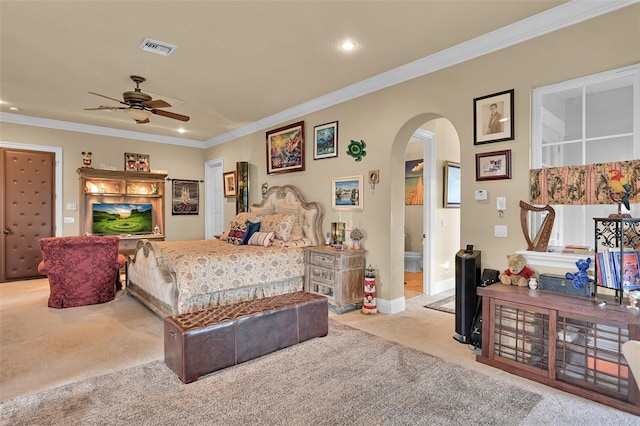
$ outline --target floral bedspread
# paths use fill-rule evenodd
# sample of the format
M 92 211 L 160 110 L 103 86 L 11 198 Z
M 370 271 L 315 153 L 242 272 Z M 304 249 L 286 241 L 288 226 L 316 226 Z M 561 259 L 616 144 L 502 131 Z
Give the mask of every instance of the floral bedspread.
M 179 297 L 178 303 L 182 304 L 189 300 L 196 299 L 201 295 L 236 289 L 249 286 L 253 287 L 278 282 L 285 282 L 304 275 L 303 249 L 291 247 L 265 247 L 244 245 L 238 246 L 217 240 L 198 240 L 194 241 L 173 241 L 157 242 L 157 246 L 161 248 L 164 265 L 167 271 L 175 274 Z

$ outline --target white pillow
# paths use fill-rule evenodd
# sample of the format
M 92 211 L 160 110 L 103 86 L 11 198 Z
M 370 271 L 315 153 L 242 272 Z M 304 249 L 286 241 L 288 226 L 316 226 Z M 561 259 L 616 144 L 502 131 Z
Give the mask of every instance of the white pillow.
M 303 237 L 302 223 L 304 219 L 302 212 L 299 205 L 290 203 L 285 203 L 283 202 L 278 205 L 277 209 L 278 213 L 283 214 L 293 215 L 295 218 L 290 235 L 289 239 L 299 239 Z

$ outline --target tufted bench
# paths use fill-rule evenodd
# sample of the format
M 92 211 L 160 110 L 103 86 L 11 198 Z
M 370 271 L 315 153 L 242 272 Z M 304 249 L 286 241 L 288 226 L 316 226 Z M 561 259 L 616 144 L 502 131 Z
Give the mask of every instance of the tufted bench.
M 193 382 L 203 375 L 240 363 L 244 362 L 315 337 L 327 336 L 328 330 L 328 305 L 326 297 L 301 291 L 267 298 L 245 301 L 195 312 L 171 316 L 164 319 L 164 348 L 165 362 L 179 377 L 185 383 Z

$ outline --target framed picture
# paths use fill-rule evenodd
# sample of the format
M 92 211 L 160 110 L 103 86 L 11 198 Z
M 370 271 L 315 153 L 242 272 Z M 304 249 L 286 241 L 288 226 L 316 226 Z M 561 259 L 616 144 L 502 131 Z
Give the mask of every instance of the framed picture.
M 514 139 L 514 89 L 505 91 L 473 99 L 474 101 L 474 145 L 505 141 Z
M 305 156 L 304 143 L 304 121 L 281 127 L 281 128 L 266 132 L 266 148 L 267 174 L 286 173 L 306 170 L 304 160 Z
M 224 193 L 225 197 L 232 197 L 236 196 L 236 190 L 237 186 L 236 179 L 236 174 L 235 170 L 230 172 L 223 173 L 224 189 Z
M 332 209 L 337 210 L 363 210 L 363 201 L 362 197 L 363 193 L 363 176 L 347 176 L 349 177 L 332 178 L 331 196 L 332 202 Z
M 317 126 L 314 127 L 314 160 L 334 157 L 338 157 L 338 121 L 328 123 Z
M 424 159 L 418 159 L 414 160 L 405 161 L 405 186 L 404 191 L 405 205 L 424 205 L 424 183 L 423 179 Z
M 150 172 L 150 167 L 149 154 L 124 153 L 124 171 L 135 171 Z
M 456 162 L 445 161 L 444 170 L 444 192 L 443 190 L 444 197 L 443 208 L 460 208 L 461 198 L 461 187 L 460 164 Z
M 182 180 L 174 179 L 172 182 L 172 215 L 198 215 L 199 209 L 199 182 L 196 180 Z
M 511 150 L 501 150 L 503 151 L 498 151 L 476 154 L 476 181 L 511 179 Z

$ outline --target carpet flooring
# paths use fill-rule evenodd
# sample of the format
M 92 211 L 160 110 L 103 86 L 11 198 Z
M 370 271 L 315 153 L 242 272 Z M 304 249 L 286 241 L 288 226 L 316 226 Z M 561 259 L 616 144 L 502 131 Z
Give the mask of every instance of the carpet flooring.
M 334 425 L 341 424 L 370 425 L 403 424 L 456 425 L 463 424 L 510 425 L 519 424 L 543 397 L 510 384 L 499 378 L 493 378 L 335 322 L 330 320 L 329 336 L 308 341 L 249 362 L 210 374 L 187 386 L 160 360 L 7 400 L 0 404 L 0 423 L 15 425 L 115 425 L 128 424 L 151 425 L 204 424 Z
M 453 295 L 433 302 L 426 305 L 423 307 L 439 311 L 446 312 L 453 314 L 455 314 L 455 296 Z

